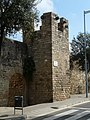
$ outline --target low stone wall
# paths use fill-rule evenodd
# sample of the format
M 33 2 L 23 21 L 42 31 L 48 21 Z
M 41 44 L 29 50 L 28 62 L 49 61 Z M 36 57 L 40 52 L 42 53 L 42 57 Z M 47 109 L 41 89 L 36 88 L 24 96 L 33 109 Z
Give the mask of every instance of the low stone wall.
M 79 69 L 78 63 L 77 65 L 75 60 L 73 63 L 73 67 L 71 71 L 70 79 L 71 85 L 71 94 L 84 94 L 85 92 L 85 72 Z

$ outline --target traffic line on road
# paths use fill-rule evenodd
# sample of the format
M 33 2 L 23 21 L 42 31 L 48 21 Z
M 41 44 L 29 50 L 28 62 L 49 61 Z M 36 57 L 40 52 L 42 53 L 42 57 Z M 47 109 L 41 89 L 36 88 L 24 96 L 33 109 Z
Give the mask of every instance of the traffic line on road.
M 90 108 L 85 108 L 81 107 L 73 107 L 74 109 L 78 109 L 87 110 L 88 109 L 89 112 Z
M 69 114 L 79 111 L 80 110 L 68 110 L 70 111 L 66 111 L 62 113 L 54 115 L 50 117 L 43 119 L 44 120 L 54 120 L 58 118 L 62 117 Z
M 90 114 L 90 111 L 86 111 L 82 112 L 73 116 L 66 119 L 64 120 L 76 120 L 83 117 L 84 116 Z

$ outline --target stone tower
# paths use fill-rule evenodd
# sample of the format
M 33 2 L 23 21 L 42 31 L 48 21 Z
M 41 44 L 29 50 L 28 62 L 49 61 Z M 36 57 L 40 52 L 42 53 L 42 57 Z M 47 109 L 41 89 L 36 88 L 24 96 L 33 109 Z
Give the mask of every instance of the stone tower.
M 30 83 L 29 98 L 30 104 L 35 104 L 39 103 L 48 102 L 66 99 L 66 98 L 70 97 L 70 92 L 69 73 L 69 50 L 68 31 L 68 22 L 65 18 L 61 18 L 59 22 L 58 20 L 59 18 L 56 14 L 49 12 L 51 13 L 46 13 L 41 16 L 42 21 L 42 25 L 40 28 L 40 30 L 35 32 L 35 38 L 33 42 L 33 55 L 35 64 L 35 68 L 36 70 L 33 75 L 33 79 Z
M 35 32 L 35 37 L 32 43 L 30 44 L 29 45 L 27 41 L 25 44 L 25 40 L 23 43 L 9 40 L 4 40 L 2 45 L 0 63 L 0 106 L 13 106 L 14 104 L 14 96 L 24 95 L 24 105 L 30 105 L 40 103 L 57 101 L 65 99 L 69 97 L 70 97 L 70 91 L 69 70 L 69 51 L 68 30 L 68 21 L 64 18 L 59 18 L 56 14 L 49 12 L 51 13 L 44 13 L 41 18 L 42 20 L 42 25 L 40 28 L 40 30 Z M 30 77 L 28 83 L 27 81 L 23 75 L 23 71 L 25 71 L 25 70 L 23 66 L 27 65 L 24 62 L 26 58 L 32 59 L 29 57 L 32 57 L 34 61 L 35 65 L 35 70 L 33 73 L 32 80 Z

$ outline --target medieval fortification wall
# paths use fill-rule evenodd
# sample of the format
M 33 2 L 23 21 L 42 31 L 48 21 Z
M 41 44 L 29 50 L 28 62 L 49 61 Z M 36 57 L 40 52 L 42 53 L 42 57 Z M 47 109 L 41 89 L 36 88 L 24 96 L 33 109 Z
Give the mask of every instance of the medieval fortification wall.
M 27 46 L 26 41 L 22 43 L 14 41 L 6 40 L 3 41 L 1 53 L 0 64 L 0 106 L 13 106 L 14 104 L 14 96 L 23 95 L 24 97 L 24 105 L 29 105 L 46 102 L 51 102 L 56 101 L 63 100 L 70 97 L 70 93 L 72 93 L 73 89 L 74 88 L 71 89 L 70 69 L 69 60 L 69 52 L 68 25 L 68 21 L 64 18 L 60 18 L 58 21 L 58 17 L 56 14 L 49 12 L 51 13 L 44 13 L 41 18 L 42 20 L 42 25 L 40 28 L 40 30 L 35 32 L 35 36 L 31 44 L 30 42 Z M 35 65 L 35 69 L 31 77 L 27 81 L 24 75 L 23 74 L 25 64 L 24 62 L 27 57 L 32 57 Z M 28 66 L 29 69 L 32 66 Z

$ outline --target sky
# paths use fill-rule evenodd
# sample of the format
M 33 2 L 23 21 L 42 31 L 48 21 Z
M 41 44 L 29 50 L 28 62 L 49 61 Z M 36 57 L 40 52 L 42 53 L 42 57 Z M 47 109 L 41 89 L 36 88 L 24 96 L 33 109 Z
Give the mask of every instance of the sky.
M 43 0 L 38 4 L 37 8 L 39 11 L 39 15 L 40 17 L 43 13 L 48 12 L 53 12 L 59 15 L 59 17 L 63 17 L 67 19 L 69 23 L 69 41 L 70 43 L 72 39 L 78 35 L 78 33 L 82 32 L 83 34 L 84 29 L 83 31 L 84 25 L 84 9 L 85 11 L 90 10 L 90 0 Z M 86 14 L 85 13 L 86 23 L 86 30 L 89 34 L 90 32 L 90 13 Z M 16 35 L 15 34 L 14 39 L 18 39 L 17 38 L 21 40 L 22 41 L 21 37 L 23 36 L 20 33 Z
M 37 7 L 40 12 L 40 16 L 41 15 L 45 12 L 53 12 L 59 15 L 59 17 L 63 17 L 67 19 L 69 22 L 69 41 L 72 42 L 70 41 L 74 38 L 72 37 L 76 37 L 81 31 L 83 34 L 84 30 L 84 11 L 90 10 L 90 0 L 42 0 L 42 1 L 39 5 L 38 3 L 38 7 Z M 86 23 L 85 21 L 86 27 L 86 32 L 90 33 L 90 13 L 86 14 L 85 15 Z

